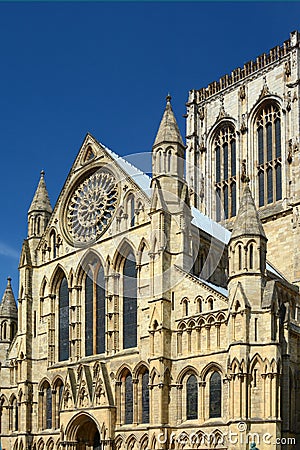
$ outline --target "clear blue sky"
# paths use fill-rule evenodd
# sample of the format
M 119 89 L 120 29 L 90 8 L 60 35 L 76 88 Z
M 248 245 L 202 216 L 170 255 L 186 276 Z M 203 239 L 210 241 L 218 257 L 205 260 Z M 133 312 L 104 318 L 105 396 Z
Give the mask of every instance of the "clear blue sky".
M 89 131 L 101 142 L 121 155 L 150 151 L 165 104 L 165 96 L 170 91 L 172 102 L 183 136 L 185 132 L 184 115 L 188 91 L 193 88 L 200 88 L 287 39 L 291 30 L 300 29 L 300 4 L 295 2 L 231 3 L 204 2 L 178 3 L 100 3 L 38 3 L 0 3 L 0 39 L 1 57 L 0 72 L 1 188 L 0 255 L 0 293 L 2 297 L 8 275 L 12 276 L 16 298 L 18 282 L 18 255 L 27 232 L 27 211 L 36 187 L 41 169 L 45 169 L 47 186 L 53 207 L 85 134 Z

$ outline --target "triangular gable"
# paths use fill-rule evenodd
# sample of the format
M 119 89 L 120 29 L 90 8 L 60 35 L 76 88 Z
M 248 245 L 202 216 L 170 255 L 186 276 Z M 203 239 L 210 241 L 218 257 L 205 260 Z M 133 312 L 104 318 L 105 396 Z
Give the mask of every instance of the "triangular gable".
M 97 370 L 94 377 L 93 383 L 94 387 L 93 400 L 93 406 L 114 406 L 114 404 L 111 386 L 107 370 L 105 363 L 102 362 L 97 364 Z
M 64 386 L 62 397 L 62 409 L 65 410 L 72 409 L 75 407 L 76 401 L 76 381 L 75 377 L 74 370 L 70 368 L 68 368 L 68 369 L 65 381 Z
M 80 372 L 77 383 L 78 389 L 77 387 L 76 406 L 79 408 L 91 407 L 92 393 L 92 379 L 90 371 L 90 367 L 86 365 L 81 365 L 80 368 Z
M 151 178 L 145 174 L 123 158 L 117 155 L 109 149 L 100 143 L 93 137 L 89 134 L 87 134 L 76 157 L 57 200 L 50 219 L 45 231 L 38 245 L 38 250 L 40 249 L 43 242 L 43 236 L 47 234 L 51 227 L 55 226 L 55 223 L 59 218 L 57 213 L 59 208 L 63 201 L 68 190 L 72 186 L 74 177 L 81 171 L 83 174 L 90 169 L 97 168 L 99 163 L 103 163 L 109 165 L 111 164 L 117 171 L 122 179 L 126 181 L 128 191 L 131 185 L 131 188 L 138 192 L 145 202 L 149 204 Z M 93 152 L 93 157 L 89 159 L 84 156 L 88 153 L 86 152 Z
M 30 265 L 31 267 L 32 263 L 30 251 L 29 245 L 27 240 L 24 240 L 22 246 L 20 258 L 19 263 L 19 269 L 22 267 Z
M 276 281 L 274 280 L 267 281 L 263 294 L 262 307 L 263 308 L 271 308 L 272 310 L 273 306 L 277 312 L 278 308 L 278 294 L 276 286 Z
M 229 305 L 229 311 L 231 312 L 235 312 L 235 307 L 237 300 L 239 303 L 242 311 L 248 308 L 251 308 L 251 306 L 240 282 L 239 281 L 236 287 L 236 288 Z

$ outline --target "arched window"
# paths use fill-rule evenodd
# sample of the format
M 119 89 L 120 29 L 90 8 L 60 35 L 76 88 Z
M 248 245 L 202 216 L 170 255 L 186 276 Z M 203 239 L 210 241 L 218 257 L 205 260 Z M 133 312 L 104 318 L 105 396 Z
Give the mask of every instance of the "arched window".
M 142 423 L 149 423 L 149 373 L 147 369 L 142 375 Z
M 189 310 L 188 299 L 186 298 L 185 297 L 182 301 L 183 314 L 184 318 L 186 316 L 188 316 L 189 312 Z
M 251 243 L 249 247 L 249 269 L 253 269 L 253 244 Z
M 214 137 L 215 163 L 215 182 L 216 204 L 216 220 L 219 221 L 223 218 L 222 213 L 223 211 L 225 220 L 236 215 L 236 144 L 235 131 L 233 125 L 227 124 L 219 129 Z
M 125 261 L 123 269 L 123 348 L 131 348 L 137 346 L 137 278 L 136 263 L 135 258 L 132 252 L 130 252 Z
M 16 397 L 13 397 L 12 401 L 11 399 L 10 418 L 10 425 L 9 427 L 11 431 L 18 431 L 18 403 Z
M 46 406 L 45 410 L 46 416 L 46 429 L 51 429 L 52 427 L 52 391 L 50 385 L 48 385 L 46 389 Z
M 104 270 L 101 264 L 96 259 L 91 265 L 85 280 L 85 352 L 86 356 L 94 354 L 105 353 L 105 342 L 106 324 L 105 319 L 106 313 L 106 309 L 105 305 L 106 299 L 105 283 Z
M 239 270 L 242 270 L 242 248 L 240 244 L 238 247 L 238 264 Z
M 133 420 L 133 394 L 132 375 L 128 373 L 125 379 L 125 424 L 132 424 Z
M 211 297 L 208 301 L 208 306 L 209 310 L 213 310 L 213 300 Z
M 171 167 L 172 155 L 172 151 L 169 149 L 167 153 L 167 173 L 170 173 L 171 171 Z
M 2 339 L 5 340 L 6 340 L 7 336 L 7 323 L 6 321 L 2 323 Z
M 212 418 L 221 417 L 221 377 L 220 375 L 217 371 L 213 372 L 213 373 L 210 378 L 209 385 L 209 417 Z
M 63 278 L 60 284 L 59 291 L 59 340 L 58 338 L 59 344 L 59 361 L 64 361 L 69 359 L 69 298 L 68 285 L 66 277 Z
M 275 103 L 267 102 L 260 109 L 257 115 L 256 124 L 256 133 L 258 156 L 258 180 L 259 202 L 259 206 L 263 206 L 279 200 L 282 198 L 282 181 L 281 158 L 281 122 L 280 111 L 278 107 Z
M 198 389 L 197 380 L 195 376 L 196 375 L 190 375 L 188 379 L 187 378 L 186 389 L 186 412 L 187 420 L 193 420 L 198 418 Z

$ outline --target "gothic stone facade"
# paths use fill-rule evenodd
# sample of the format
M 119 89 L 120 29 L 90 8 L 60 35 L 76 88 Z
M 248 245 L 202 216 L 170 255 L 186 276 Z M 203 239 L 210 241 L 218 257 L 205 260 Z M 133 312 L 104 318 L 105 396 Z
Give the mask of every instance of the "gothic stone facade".
M 1 447 L 6 450 L 99 449 L 247 449 L 253 439 L 261 450 L 289 448 L 287 444 L 276 442 L 276 438 L 296 438 L 300 443 L 299 371 L 300 345 L 298 269 L 299 138 L 299 33 L 292 33 L 290 40 L 205 89 L 190 92 L 187 119 L 187 148 L 183 142 L 168 98 L 152 151 L 152 180 L 87 134 L 53 210 L 50 203 L 43 172 L 28 213 L 28 236 L 23 245 L 19 266 L 18 327 L 15 301 L 9 281 L 1 305 Z

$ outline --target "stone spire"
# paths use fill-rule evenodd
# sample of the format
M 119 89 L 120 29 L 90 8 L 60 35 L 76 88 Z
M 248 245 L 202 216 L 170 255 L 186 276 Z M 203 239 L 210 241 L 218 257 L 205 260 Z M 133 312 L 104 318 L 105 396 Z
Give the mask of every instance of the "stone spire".
M 178 127 L 177 122 L 172 109 L 171 102 L 171 97 L 169 94 L 166 98 L 167 101 L 165 110 L 159 127 L 153 147 L 167 142 L 172 143 L 178 143 L 183 146 L 184 146 L 180 132 Z
M 7 282 L 7 286 L 4 293 L 0 307 L 0 317 L 8 317 L 13 319 L 17 319 L 17 308 L 16 303 L 11 284 L 11 279 L 12 278 L 8 277 Z
M 50 214 L 52 213 L 52 208 L 50 202 L 49 197 L 44 178 L 45 173 L 42 169 L 38 186 L 37 187 L 36 191 L 29 209 L 28 213 L 37 212 L 37 211 L 46 212 Z
M 250 190 L 249 184 L 245 182 L 245 186 L 242 195 L 238 212 L 233 228 L 231 236 L 231 240 L 235 238 L 249 235 L 254 236 L 260 236 L 267 239 L 260 219 Z

